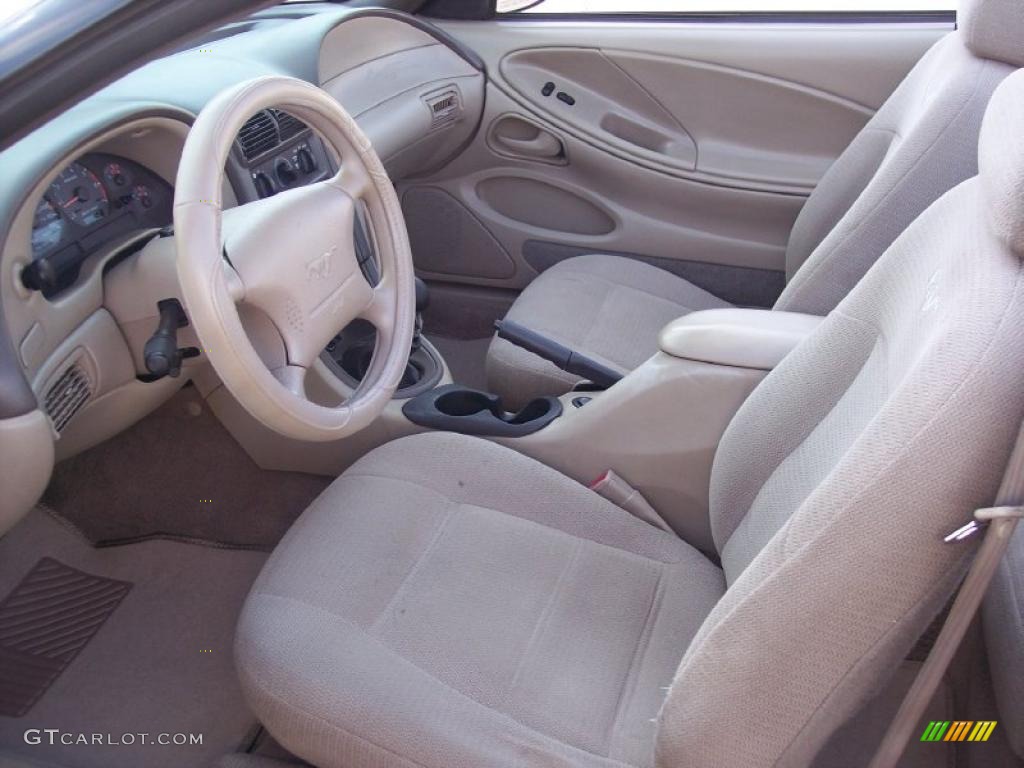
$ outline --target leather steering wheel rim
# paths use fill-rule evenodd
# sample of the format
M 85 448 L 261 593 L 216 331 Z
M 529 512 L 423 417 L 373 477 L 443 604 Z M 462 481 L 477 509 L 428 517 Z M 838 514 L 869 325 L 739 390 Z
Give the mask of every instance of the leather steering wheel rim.
M 399 385 L 408 357 L 415 321 L 413 259 L 399 202 L 382 163 L 364 133 L 341 105 L 323 90 L 296 78 L 269 76 L 248 81 L 221 92 L 202 110 L 187 137 L 177 176 L 174 209 L 178 276 L 187 313 L 214 369 L 241 405 L 262 424 L 285 436 L 309 442 L 341 439 L 369 425 L 383 410 Z M 340 156 L 340 169 L 334 177 L 223 212 L 222 197 L 224 169 L 238 131 L 253 114 L 268 107 L 282 108 L 314 129 Z M 370 321 L 378 331 L 375 357 L 361 385 L 344 404 L 331 408 L 311 402 L 304 394 L 304 376 L 332 337 L 356 317 Z M 260 358 L 239 318 L 239 303 L 256 307 L 270 318 L 282 338 L 285 363 L 272 371 Z M 355 220 L 363 208 L 379 261 L 380 280 L 372 286 L 360 268 L 354 242 Z

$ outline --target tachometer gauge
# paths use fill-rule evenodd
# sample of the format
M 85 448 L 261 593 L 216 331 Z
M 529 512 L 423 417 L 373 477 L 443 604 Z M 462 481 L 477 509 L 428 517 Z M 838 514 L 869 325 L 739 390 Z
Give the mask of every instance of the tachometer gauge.
M 81 226 L 91 226 L 106 218 L 109 212 L 109 203 L 106 190 L 97 176 L 79 163 L 73 163 L 65 169 L 49 188 L 49 196 L 56 206 L 62 209 L 71 221 Z
M 33 254 L 38 255 L 50 250 L 58 244 L 63 238 L 66 226 L 65 221 L 60 215 L 53 203 L 43 197 L 38 203 L 34 216 L 31 241 Z

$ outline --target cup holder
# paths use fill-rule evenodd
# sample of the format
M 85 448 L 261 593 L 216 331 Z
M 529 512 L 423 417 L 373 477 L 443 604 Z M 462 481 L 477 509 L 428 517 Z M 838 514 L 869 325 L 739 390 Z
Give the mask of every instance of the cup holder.
M 434 400 L 434 405 L 437 411 L 444 415 L 456 417 L 462 417 L 471 416 L 486 411 L 490 414 L 493 401 L 485 394 L 478 391 L 458 388 L 445 393 Z
M 545 427 L 562 413 L 562 405 L 558 399 L 551 397 L 538 398 L 516 413 L 508 413 L 502 408 L 500 398 L 495 395 L 453 384 L 428 391 L 408 401 L 403 407 L 403 412 L 413 423 L 430 428 L 473 435 L 514 437 L 528 435 Z

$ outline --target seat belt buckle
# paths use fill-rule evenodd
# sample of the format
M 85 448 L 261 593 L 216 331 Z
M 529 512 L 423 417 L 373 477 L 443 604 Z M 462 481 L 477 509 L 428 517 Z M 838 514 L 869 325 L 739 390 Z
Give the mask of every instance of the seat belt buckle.
M 944 537 L 943 542 L 948 543 L 964 540 L 987 527 L 991 520 L 1003 518 L 1015 518 L 1020 519 L 1024 518 L 1024 506 L 1002 506 L 998 507 L 981 508 L 975 511 L 974 518 Z
M 589 486 L 590 489 L 641 520 L 655 527 L 668 532 L 674 532 L 641 493 L 609 468 Z

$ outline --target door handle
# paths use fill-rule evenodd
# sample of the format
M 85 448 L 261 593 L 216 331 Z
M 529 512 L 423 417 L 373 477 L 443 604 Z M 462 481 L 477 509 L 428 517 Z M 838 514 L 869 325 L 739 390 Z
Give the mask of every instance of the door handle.
M 527 157 L 550 158 L 559 157 L 563 152 L 563 146 L 561 141 L 553 135 L 541 130 L 535 137 L 527 139 L 515 138 L 498 134 L 496 137 L 499 143 L 511 152 Z
M 493 151 L 500 155 L 550 164 L 563 165 L 567 163 L 565 146 L 561 138 L 542 125 L 522 115 L 507 113 L 495 119 L 488 130 L 487 143 Z

